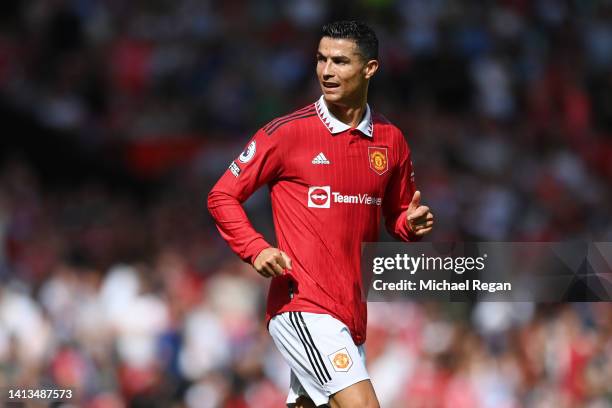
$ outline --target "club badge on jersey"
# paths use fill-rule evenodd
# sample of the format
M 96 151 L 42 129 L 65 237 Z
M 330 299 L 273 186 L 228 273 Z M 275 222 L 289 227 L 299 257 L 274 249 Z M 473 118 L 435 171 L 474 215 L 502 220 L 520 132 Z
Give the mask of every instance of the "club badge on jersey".
M 387 148 L 379 147 L 368 147 L 369 164 L 371 169 L 379 175 L 383 175 L 388 169 Z

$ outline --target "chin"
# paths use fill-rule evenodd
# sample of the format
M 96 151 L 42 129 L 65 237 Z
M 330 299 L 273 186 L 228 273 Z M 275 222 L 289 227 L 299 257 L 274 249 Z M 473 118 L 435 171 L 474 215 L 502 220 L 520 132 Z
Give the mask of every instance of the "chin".
M 342 100 L 342 95 L 333 93 L 332 94 L 328 93 L 323 93 L 324 98 L 326 101 L 333 102 L 337 102 L 341 100 Z

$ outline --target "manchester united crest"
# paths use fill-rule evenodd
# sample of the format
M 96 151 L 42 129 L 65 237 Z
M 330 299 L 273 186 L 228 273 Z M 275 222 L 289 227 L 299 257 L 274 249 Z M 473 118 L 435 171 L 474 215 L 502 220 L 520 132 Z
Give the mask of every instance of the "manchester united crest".
M 343 348 L 328 356 L 333 366 L 335 371 L 342 372 L 346 372 L 350 369 L 352 365 L 352 361 L 350 356 L 346 348 Z
M 375 172 L 380 175 L 384 174 L 388 169 L 388 165 L 387 148 L 379 147 L 368 147 L 369 164 L 371 169 Z

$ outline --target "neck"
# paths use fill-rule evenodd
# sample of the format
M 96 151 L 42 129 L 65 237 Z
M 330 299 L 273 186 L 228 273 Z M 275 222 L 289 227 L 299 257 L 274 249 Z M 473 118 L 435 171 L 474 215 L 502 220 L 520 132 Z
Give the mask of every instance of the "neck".
M 367 93 L 364 93 L 361 98 L 358 99 L 353 102 L 337 104 L 325 101 L 328 108 L 331 113 L 342 122 L 354 128 L 360 123 L 366 111 L 367 97 Z

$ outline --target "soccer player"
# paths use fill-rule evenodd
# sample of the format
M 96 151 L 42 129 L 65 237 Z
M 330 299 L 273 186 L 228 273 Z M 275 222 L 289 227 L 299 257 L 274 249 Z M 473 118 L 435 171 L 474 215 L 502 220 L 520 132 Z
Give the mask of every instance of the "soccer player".
M 386 229 L 397 239 L 409 241 L 418 239 L 433 229 L 433 216 L 428 207 L 420 204 L 420 192 L 416 191 L 409 148 L 401 131 L 380 115 L 374 112 L 367 103 L 368 83 L 378 70 L 378 41 L 374 32 L 364 23 L 341 21 L 324 25 L 316 56 L 316 71 L 323 95 L 315 102 L 285 116 L 274 119 L 259 130 L 209 193 L 208 207 L 222 236 L 239 256 L 263 276 L 272 278 L 268 297 L 266 317 L 270 334 L 291 369 L 291 382 L 287 403 L 289 407 L 323 406 L 357 408 L 379 407 L 378 401 L 365 366 L 366 304 L 363 300 L 360 266 L 361 242 L 377 240 L 381 215 L 385 218 Z M 270 245 L 252 226 L 240 204 L 265 183 L 270 190 L 277 245 Z

